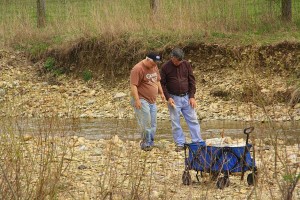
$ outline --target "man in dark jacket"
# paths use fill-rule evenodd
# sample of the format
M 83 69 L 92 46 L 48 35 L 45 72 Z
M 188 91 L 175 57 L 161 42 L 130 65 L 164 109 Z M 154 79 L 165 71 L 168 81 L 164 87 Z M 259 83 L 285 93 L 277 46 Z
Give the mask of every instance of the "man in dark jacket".
M 183 51 L 179 48 L 175 48 L 171 53 L 171 59 L 162 66 L 160 74 L 161 74 L 161 83 L 164 94 L 168 103 L 168 107 L 171 121 L 173 137 L 176 144 L 176 148 L 175 151 L 179 151 L 183 150 L 183 146 L 185 142 L 185 136 L 183 132 L 182 128 L 180 124 L 180 114 L 182 114 L 186 121 L 189 128 L 192 142 L 202 142 L 199 123 L 197 119 L 197 115 L 195 111 L 196 103 L 195 96 L 196 88 L 195 79 L 192 68 L 189 62 L 183 59 L 184 55 Z

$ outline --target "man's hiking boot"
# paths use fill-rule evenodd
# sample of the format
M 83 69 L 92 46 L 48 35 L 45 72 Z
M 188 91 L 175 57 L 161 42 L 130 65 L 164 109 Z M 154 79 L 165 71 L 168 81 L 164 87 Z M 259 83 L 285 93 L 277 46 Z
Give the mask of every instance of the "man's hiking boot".
M 180 152 L 184 150 L 184 147 L 182 146 L 176 146 L 175 150 L 176 152 Z
M 140 148 L 143 150 L 146 151 L 150 151 L 154 148 L 151 146 L 144 146 Z
M 145 151 L 151 151 L 153 148 L 154 147 L 150 145 L 142 141 L 141 140 L 140 145 L 141 149 Z

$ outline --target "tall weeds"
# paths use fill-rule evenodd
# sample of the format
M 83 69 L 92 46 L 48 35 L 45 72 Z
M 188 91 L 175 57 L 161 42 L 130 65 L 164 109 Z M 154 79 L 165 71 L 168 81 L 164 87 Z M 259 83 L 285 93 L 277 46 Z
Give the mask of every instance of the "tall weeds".
M 276 99 L 267 99 L 267 96 L 261 93 L 261 89 L 259 86 L 259 80 L 255 65 L 255 57 L 250 55 L 247 63 L 244 63 L 246 80 L 248 80 L 243 84 L 247 85 L 243 95 L 246 101 L 249 102 L 249 108 L 253 102 L 256 106 L 261 107 L 264 112 L 264 116 L 266 120 L 266 124 L 260 127 L 255 137 L 252 141 L 256 143 L 260 148 L 258 152 L 256 153 L 258 162 L 258 179 L 259 177 L 258 186 L 265 188 L 269 191 L 269 196 L 273 199 L 277 199 L 278 194 L 274 190 L 278 190 L 281 196 L 280 199 L 291 200 L 299 193 L 295 194 L 295 188 L 299 187 L 300 170 L 298 154 L 300 147 L 299 133 L 297 131 L 291 140 L 287 135 L 288 128 L 284 126 L 276 124 L 272 119 L 276 114 Z M 255 190 L 251 195 L 257 195 L 253 198 L 258 199 L 262 198 L 263 194 L 256 187 Z M 272 72 L 266 70 L 264 79 L 268 79 L 272 77 Z M 297 129 L 297 126 L 293 126 L 294 123 L 293 118 L 289 118 L 287 113 L 285 113 L 287 117 L 291 122 L 290 127 Z M 286 110 L 289 110 L 288 101 L 285 101 Z M 293 84 L 298 84 L 298 80 L 292 80 Z M 267 146 L 266 150 L 261 150 Z M 252 121 L 256 120 L 251 117 Z M 266 63 L 267 67 L 270 63 Z M 251 116 L 250 111 L 249 114 Z
M 284 28 L 279 19 L 280 11 L 280 5 L 275 1 L 256 1 L 238 0 L 222 1 L 200 0 L 176 1 L 172 0 L 164 1 L 160 1 L 159 9 L 154 20 L 151 16 L 150 4 L 148 0 L 144 0 L 140 1 L 136 0 L 102 1 L 49 1 L 46 6 L 47 18 L 47 27 L 43 29 L 36 29 L 36 10 L 35 1 L 31 0 L 22 1 L 15 0 L 11 1 L 5 1 L 0 3 L 0 30 L 1 42 L 6 44 L 27 42 L 30 41 L 40 41 L 49 40 L 55 43 L 53 38 L 62 37 L 64 41 L 71 40 L 81 37 L 87 37 L 101 35 L 117 35 L 125 33 L 130 33 L 138 37 L 142 35 L 145 39 L 150 35 L 164 34 L 165 35 L 177 35 L 177 40 L 183 37 L 198 36 L 203 36 L 215 33 L 232 33 L 241 35 L 245 33 L 252 33 L 260 35 L 271 31 L 275 32 Z M 295 1 L 293 4 L 293 24 L 289 25 L 289 30 L 299 30 L 300 12 L 300 2 Z
M 0 126 L 0 135 L 1 139 L 0 152 L 1 158 L 0 167 L 0 199 L 55 199 L 60 192 L 64 184 L 61 181 L 62 173 L 68 169 L 68 162 L 65 157 L 72 158 L 72 152 L 69 146 L 69 140 L 60 137 L 68 136 L 64 133 L 59 134 L 52 132 L 55 129 L 52 127 L 59 127 L 55 120 L 48 119 L 47 125 L 43 124 L 31 133 L 28 133 L 28 124 L 21 119 L 7 118 L 2 118 Z M 26 127 L 27 131 L 23 131 Z

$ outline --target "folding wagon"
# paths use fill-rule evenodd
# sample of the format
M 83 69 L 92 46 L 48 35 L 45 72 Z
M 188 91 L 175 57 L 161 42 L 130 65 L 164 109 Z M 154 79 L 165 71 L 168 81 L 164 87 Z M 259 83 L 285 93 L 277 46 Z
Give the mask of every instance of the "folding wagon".
M 216 145 L 208 145 L 204 142 L 198 143 L 189 143 L 184 145 L 185 153 L 185 168 L 184 172 L 182 176 L 182 180 L 184 185 L 190 185 L 192 180 L 190 175 L 189 170 L 194 170 L 197 172 L 196 177 L 199 182 L 199 171 L 202 177 L 202 172 L 210 173 L 212 175 L 212 179 L 218 178 L 216 183 L 218 188 L 222 189 L 229 186 L 229 174 L 237 172 L 241 172 L 241 180 L 243 180 L 245 171 L 252 171 L 247 177 L 247 181 L 249 185 L 253 185 L 257 176 L 257 170 L 254 159 L 250 156 L 250 149 L 252 145 L 248 143 L 249 135 L 254 129 L 252 126 L 243 130 L 247 136 L 245 145 L 232 145 L 228 144 Z M 220 173 L 224 175 L 223 177 L 219 177 Z M 188 158 L 187 155 L 187 149 L 188 151 Z

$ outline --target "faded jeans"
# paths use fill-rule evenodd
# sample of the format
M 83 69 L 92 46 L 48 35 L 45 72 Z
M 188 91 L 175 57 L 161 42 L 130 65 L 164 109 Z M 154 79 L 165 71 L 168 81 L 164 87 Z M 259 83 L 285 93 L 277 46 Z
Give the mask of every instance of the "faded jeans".
M 190 133 L 192 142 L 202 142 L 203 140 L 201 137 L 200 129 L 200 125 L 197 118 L 197 115 L 194 108 L 193 109 L 189 103 L 189 98 L 188 94 L 182 97 L 181 97 L 173 95 L 170 95 L 173 100 L 174 100 L 175 104 L 175 108 L 168 104 L 172 128 L 173 137 L 175 142 L 177 146 L 183 146 L 185 142 L 185 137 L 184 133 L 180 124 L 180 114 L 182 113 L 183 116 L 189 128 Z
M 154 144 L 154 137 L 156 132 L 157 124 L 157 118 L 156 120 L 157 112 L 157 108 L 156 103 L 152 104 L 143 99 L 140 99 L 141 103 L 141 109 L 137 109 L 134 105 L 134 100 L 135 99 L 131 98 L 131 105 L 133 106 L 138 123 L 140 128 L 142 141 L 141 146 L 142 147 L 149 146 L 153 146 Z

